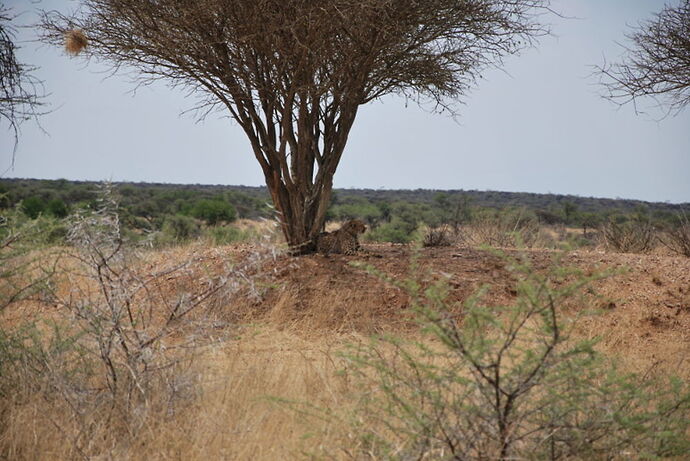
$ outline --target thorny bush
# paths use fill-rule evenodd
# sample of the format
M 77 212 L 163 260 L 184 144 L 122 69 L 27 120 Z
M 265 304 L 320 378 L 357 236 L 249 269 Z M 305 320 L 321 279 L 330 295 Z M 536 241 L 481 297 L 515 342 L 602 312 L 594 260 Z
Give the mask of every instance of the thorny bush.
M 596 341 L 578 341 L 570 335 L 579 317 L 593 301 L 589 283 L 610 274 L 585 275 L 578 270 L 563 267 L 558 261 L 546 272 L 535 270 L 526 256 L 516 259 L 503 256 L 516 281 L 516 299 L 512 305 L 496 306 L 482 303 L 483 290 L 460 305 L 451 305 L 444 280 L 424 288 L 418 279 L 399 281 L 377 274 L 408 292 L 424 335 L 416 342 L 388 336 L 375 339 L 366 345 L 354 346 L 346 358 L 350 361 L 349 371 L 360 378 L 361 403 L 352 420 L 357 438 L 347 450 L 356 459 L 510 460 L 515 459 L 652 459 L 685 455 L 690 451 L 690 386 L 672 377 L 663 382 L 649 377 L 622 373 L 596 350 Z M 568 305 L 569 316 L 563 316 L 563 306 Z
M 91 436 L 96 427 L 106 425 L 115 445 L 128 443 L 145 424 L 150 425 L 157 415 L 174 415 L 180 406 L 190 402 L 195 393 L 197 376 L 190 371 L 191 360 L 200 347 L 227 336 L 228 328 L 217 329 L 208 311 L 209 306 L 221 304 L 242 289 L 260 296 L 254 277 L 267 260 L 275 258 L 278 254 L 273 246 L 260 247 L 252 254 L 235 265 L 218 253 L 216 260 L 223 264 L 216 270 L 207 270 L 199 257 L 193 256 L 182 261 L 172 261 L 153 268 L 143 257 L 146 251 L 128 245 L 122 236 L 114 191 L 108 183 L 101 186 L 96 211 L 83 210 L 72 217 L 66 241 L 70 244 L 42 297 L 58 315 L 59 320 L 50 325 L 29 324 L 11 331 L 0 331 L 0 389 L 4 395 L 34 395 L 65 408 L 78 436 L 65 436 L 74 447 L 74 456 L 90 457 L 93 446 Z M 22 405 L 14 397 L 12 404 L 7 401 L 1 404 Z M 2 283 L 8 283 L 6 273 L 2 271 Z
M 660 239 L 665 246 L 675 253 L 682 256 L 690 257 L 690 219 L 687 214 L 684 212 L 678 215 L 678 223 L 674 226 L 668 228 Z
M 654 227 L 649 219 L 642 217 L 636 217 L 627 221 L 621 222 L 611 219 L 601 227 L 601 233 L 607 247 L 616 251 L 626 253 L 648 253 L 654 248 L 656 241 L 656 235 Z

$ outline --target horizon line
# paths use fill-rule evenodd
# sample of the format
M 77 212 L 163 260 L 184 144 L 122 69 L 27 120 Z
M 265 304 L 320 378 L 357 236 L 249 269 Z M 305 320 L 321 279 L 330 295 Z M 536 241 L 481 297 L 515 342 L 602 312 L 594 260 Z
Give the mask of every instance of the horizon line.
M 413 188 L 389 188 L 381 187 L 377 188 L 369 187 L 335 187 L 334 185 L 333 190 L 366 190 L 387 192 L 404 191 L 427 191 L 450 192 L 493 192 L 515 194 L 524 194 L 554 196 L 572 197 L 586 199 L 620 201 L 629 201 L 653 204 L 678 205 L 681 206 L 690 205 L 690 201 L 675 202 L 670 200 L 662 201 L 656 201 L 640 199 L 620 197 L 606 197 L 586 196 L 569 193 L 547 192 L 515 191 L 488 189 L 446 189 L 419 187 Z M 265 184 L 256 185 L 234 184 L 206 183 L 183 183 L 151 181 L 119 180 L 109 180 L 54 178 L 0 177 L 0 182 L 4 180 L 54 181 L 66 181 L 78 183 L 96 183 L 109 182 L 115 184 L 136 184 L 180 186 L 236 187 L 257 188 L 268 188 Z

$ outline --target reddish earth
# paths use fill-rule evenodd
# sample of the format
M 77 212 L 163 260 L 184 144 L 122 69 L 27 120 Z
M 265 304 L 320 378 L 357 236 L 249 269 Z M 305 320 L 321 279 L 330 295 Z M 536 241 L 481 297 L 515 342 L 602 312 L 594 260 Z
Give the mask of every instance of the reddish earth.
M 462 313 L 461 303 L 483 286 L 492 285 L 483 300 L 486 305 L 506 304 L 515 300 L 515 281 L 504 260 L 488 251 L 462 247 L 429 248 L 416 251 L 404 245 L 365 245 L 366 251 L 356 256 L 332 255 L 328 257 L 313 255 L 296 258 L 283 256 L 264 264 L 260 272 L 252 277 L 259 297 L 249 297 L 237 294 L 213 300 L 205 309 L 225 325 L 268 322 L 307 336 L 356 332 L 368 334 L 384 331 L 411 332 L 414 327 L 409 298 L 405 291 L 350 263 L 360 262 L 399 282 L 413 277 L 427 282 L 431 279 L 447 278 L 450 291 L 448 297 L 454 312 Z M 654 255 L 617 254 L 592 251 L 574 251 L 563 256 L 562 264 L 579 268 L 586 274 L 597 270 L 614 269 L 623 272 L 592 284 L 598 296 L 593 307 L 572 304 L 563 307 L 567 315 L 592 307 L 601 309 L 602 314 L 578 320 L 577 332 L 581 337 L 601 339 L 600 349 L 620 356 L 627 366 L 640 371 L 651 366 L 672 370 L 690 379 L 690 258 Z M 249 245 L 214 249 L 195 247 L 149 252 L 138 269 L 139 274 L 147 274 L 192 258 L 192 271 L 179 278 L 166 278 L 160 293 L 194 292 L 202 287 L 209 276 L 227 273 L 222 262 L 229 258 L 241 265 L 258 252 Z M 46 317 L 57 318 L 61 315 L 57 306 L 40 303 L 21 303 L 1 313 L 4 324 Z M 538 271 L 545 270 L 559 253 L 533 249 L 524 253 Z M 416 253 L 417 267 L 411 275 L 412 256 Z M 518 252 L 508 249 L 505 254 L 515 257 Z
M 326 257 L 319 255 L 279 259 L 269 267 L 270 279 L 261 302 L 253 303 L 249 311 L 246 303 L 236 304 L 232 310 L 246 320 L 268 320 L 305 332 L 345 332 L 353 330 L 368 333 L 386 330 L 408 330 L 412 324 L 408 297 L 404 291 L 350 263 L 361 262 L 396 280 L 410 279 L 411 256 L 416 252 L 407 247 L 391 245 L 365 245 L 366 252 L 356 256 L 333 255 Z M 636 370 L 651 366 L 673 369 L 690 378 L 690 259 L 681 257 L 576 251 L 564 255 L 561 264 L 579 268 L 586 274 L 601 270 L 612 269 L 619 273 L 592 284 L 597 295 L 595 306 L 585 307 L 600 309 L 602 314 L 579 319 L 577 330 L 580 336 L 601 339 L 601 349 L 618 355 Z M 484 285 L 492 285 L 483 301 L 488 305 L 510 303 L 516 296 L 514 278 L 503 259 L 487 251 L 468 248 L 448 247 L 423 249 L 417 251 L 415 276 L 424 280 L 446 276 L 450 285 L 449 301 L 460 303 Z M 526 250 L 525 254 L 538 271 L 545 270 L 559 253 L 547 250 Z M 586 306 L 563 306 L 570 314 Z M 508 256 L 518 256 L 516 250 L 504 250 Z

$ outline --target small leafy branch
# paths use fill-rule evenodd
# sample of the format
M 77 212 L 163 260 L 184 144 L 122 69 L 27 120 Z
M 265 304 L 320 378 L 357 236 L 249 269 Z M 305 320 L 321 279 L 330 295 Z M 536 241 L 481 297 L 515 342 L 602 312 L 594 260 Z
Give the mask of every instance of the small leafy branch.
M 678 380 L 658 381 L 648 376 L 624 375 L 595 350 L 596 342 L 577 340 L 571 334 L 580 314 L 573 313 L 567 321 L 562 314 L 564 306 L 586 307 L 591 302 L 588 285 L 610 273 L 588 275 L 558 264 L 545 273 L 535 270 L 526 256 L 518 259 L 504 257 L 516 281 L 516 301 L 509 306 L 492 306 L 482 303 L 484 291 L 455 306 L 449 304 L 447 285 L 442 281 L 424 288 L 417 278 L 399 281 L 377 274 L 409 293 L 424 334 L 418 342 L 391 337 L 379 338 L 363 347 L 355 347 L 348 356 L 350 371 L 360 378 L 365 391 L 355 419 L 360 439 L 355 457 L 377 459 L 446 459 L 451 460 L 578 459 L 649 458 L 680 455 L 690 450 L 690 388 Z

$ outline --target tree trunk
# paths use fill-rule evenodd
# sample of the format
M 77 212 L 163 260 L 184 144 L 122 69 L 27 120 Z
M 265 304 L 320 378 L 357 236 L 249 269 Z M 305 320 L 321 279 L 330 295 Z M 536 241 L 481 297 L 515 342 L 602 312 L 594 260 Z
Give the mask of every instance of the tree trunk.
M 266 178 L 267 185 L 274 205 L 276 209 L 282 231 L 292 255 L 299 255 L 311 253 L 316 249 L 316 238 L 324 227 L 326 215 L 332 192 L 332 175 L 319 190 L 312 190 L 311 198 L 290 190 L 278 175 L 274 174 Z
M 322 148 L 315 147 L 313 130 L 296 130 L 289 132 L 293 140 L 289 153 L 263 145 L 259 142 L 252 142 L 257 157 L 260 161 L 271 197 L 276 210 L 283 234 L 292 255 L 300 255 L 314 252 L 316 248 L 316 239 L 323 229 L 332 192 L 333 177 L 345 147 L 357 110 L 356 103 L 345 114 L 341 113 L 336 125 L 330 126 L 324 124 Z M 306 117 L 312 116 L 308 114 L 301 114 Z M 288 158 L 291 164 L 287 168 Z
M 354 91 L 346 91 L 330 94 L 312 93 L 301 88 L 287 90 L 279 95 L 270 92 L 244 93 L 240 87 L 233 96 L 233 102 L 227 101 L 226 105 L 234 118 L 244 130 L 250 141 L 253 152 L 261 167 L 287 243 L 292 253 L 298 255 L 314 252 L 317 235 L 322 231 L 331 194 L 334 174 L 339 163 L 360 104 L 363 100 L 363 80 Z M 227 87 L 234 87 L 230 80 Z

